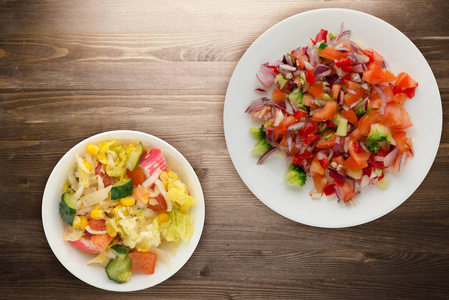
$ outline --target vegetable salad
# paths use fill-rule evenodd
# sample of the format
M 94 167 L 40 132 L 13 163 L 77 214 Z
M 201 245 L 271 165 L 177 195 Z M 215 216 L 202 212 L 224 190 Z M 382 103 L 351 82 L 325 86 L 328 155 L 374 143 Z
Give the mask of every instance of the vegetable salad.
M 171 266 L 168 256 L 159 246 L 164 243 L 174 249 L 181 241 L 187 243 L 193 233 L 193 225 L 189 210 L 196 201 L 189 194 L 188 190 L 176 173 L 169 169 L 160 149 L 144 149 L 142 143 L 124 143 L 114 140 L 87 145 L 84 155 L 76 154 L 76 165 L 72 166 L 67 176 L 67 181 L 64 185 L 60 205 L 60 213 L 62 220 L 67 224 L 62 238 L 82 251 L 96 254 L 87 264 L 95 263 L 104 266 L 108 278 L 118 283 L 125 283 L 129 281 L 133 272 L 154 273 L 156 265 L 161 261 Z
M 351 30 L 343 31 L 343 23 L 338 34 L 334 34 L 322 29 L 314 39 L 310 38 L 307 46 L 302 46 L 284 55 L 283 59 L 262 64 L 256 76 L 261 86 L 255 89 L 266 96 L 251 102 L 246 111 L 255 119 L 264 123 L 258 128 L 250 128 L 257 141 L 251 153 L 260 156 L 258 164 L 263 163 L 271 154 L 280 150 L 285 152 L 289 166 L 284 179 L 291 185 L 303 186 L 309 176 L 313 179 L 314 187 L 310 194 L 313 199 L 318 199 L 325 195 L 335 197 L 343 203 L 348 203 L 368 185 L 377 185 L 380 189 L 388 188 L 388 171 L 399 172 L 408 159 L 414 155 L 412 140 L 404 130 L 412 126 L 411 118 L 406 109 L 406 102 L 414 96 L 418 83 L 404 72 L 395 75 L 390 72 L 384 58 L 373 49 L 363 47 L 350 39 Z

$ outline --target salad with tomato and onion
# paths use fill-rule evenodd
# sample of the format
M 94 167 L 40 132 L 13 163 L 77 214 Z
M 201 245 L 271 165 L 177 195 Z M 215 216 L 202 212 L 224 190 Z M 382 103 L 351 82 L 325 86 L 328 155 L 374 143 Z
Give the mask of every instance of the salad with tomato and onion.
M 310 193 L 312 199 L 318 199 L 325 195 L 338 198 L 338 202 L 348 203 L 367 186 L 375 185 L 383 189 L 388 187 L 388 172 L 396 173 L 401 170 L 408 158 L 414 156 L 412 140 L 404 130 L 412 126 L 411 118 L 405 108 L 407 100 L 414 97 L 418 83 L 405 72 L 395 75 L 391 73 L 383 57 L 373 49 L 364 47 L 350 39 L 351 30 L 343 30 L 342 24 L 339 34 L 334 34 L 322 29 L 314 39 L 310 38 L 307 46 L 302 46 L 284 55 L 282 59 L 262 64 L 257 76 L 259 86 L 256 90 L 265 95 L 259 99 L 252 101 L 245 112 L 252 115 L 253 119 L 262 121 L 262 126 L 250 130 L 258 140 L 252 151 L 254 155 L 261 156 L 257 164 L 262 164 L 269 156 L 278 151 L 285 153 L 289 166 L 284 177 L 290 185 L 304 186 L 308 177 L 313 178 L 314 188 Z
M 76 154 L 76 164 L 70 168 L 64 185 L 59 208 L 60 215 L 66 226 L 63 235 L 63 239 L 82 251 L 97 254 L 87 264 L 95 263 L 104 266 L 108 278 L 118 283 L 127 283 L 134 272 L 138 273 L 153 274 L 159 261 L 171 265 L 169 256 L 159 247 L 164 244 L 173 249 L 182 241 L 187 243 L 193 233 L 193 225 L 189 210 L 195 201 L 189 194 L 187 187 L 168 166 L 160 149 L 145 149 L 142 143 L 124 143 L 117 140 L 88 144 L 83 155 Z

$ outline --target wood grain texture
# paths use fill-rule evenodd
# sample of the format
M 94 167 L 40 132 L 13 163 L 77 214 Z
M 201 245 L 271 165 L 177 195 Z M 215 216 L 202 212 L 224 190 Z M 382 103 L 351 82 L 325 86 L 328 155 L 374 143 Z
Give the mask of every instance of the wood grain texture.
M 79 299 L 83 297 L 106 299 L 117 295 L 90 286 L 77 279 L 62 266 L 50 250 L 42 228 L 41 209 L 43 191 L 50 172 L 64 153 L 81 140 L 99 132 L 118 129 L 129 129 L 147 132 L 164 139 L 178 149 L 193 166 L 202 184 L 206 202 L 206 220 L 203 235 L 196 251 L 184 267 L 170 279 L 151 289 L 125 294 L 130 299 L 154 297 L 160 299 L 376 299 L 449 299 L 449 51 L 448 0 L 399 0 L 383 1 L 333 0 L 325 1 L 265 1 L 247 0 L 233 1 L 179 0 L 157 1 L 3 1 L 0 5 L 0 181 L 1 208 L 0 214 L 0 299 Z M 326 7 L 350 8 L 372 14 L 395 26 L 411 39 L 429 62 L 439 85 L 443 110 L 443 130 L 440 149 L 430 172 L 416 192 L 396 210 L 373 222 L 352 228 L 340 229 L 318 229 L 292 222 L 271 211 L 251 193 L 238 176 L 227 151 L 223 130 L 223 107 L 227 85 L 238 60 L 259 35 L 278 22 L 299 12 Z

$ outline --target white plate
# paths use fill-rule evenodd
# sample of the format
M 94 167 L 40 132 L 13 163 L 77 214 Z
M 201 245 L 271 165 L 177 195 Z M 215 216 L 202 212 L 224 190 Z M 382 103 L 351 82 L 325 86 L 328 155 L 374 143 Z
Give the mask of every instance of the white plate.
M 407 199 L 419 186 L 429 171 L 438 150 L 442 128 L 442 104 L 436 80 L 426 60 L 414 44 L 403 34 L 393 26 L 373 16 L 357 11 L 342 9 L 321 9 L 298 14 L 282 21 L 263 33 L 247 50 L 236 67 L 229 84 L 224 105 L 224 126 L 226 141 L 231 158 L 240 176 L 251 191 L 265 204 L 278 213 L 294 221 L 312 226 L 333 228 L 359 225 L 376 219 L 392 211 Z M 300 46 L 306 46 L 310 37 L 314 38 L 321 28 L 331 32 L 338 33 L 343 21 L 345 30 L 352 30 L 351 40 L 360 42 L 366 47 L 372 47 L 383 56 L 395 75 L 403 71 L 411 75 L 419 84 L 414 98 L 406 102 L 405 107 L 412 117 L 413 127 L 406 131 L 414 140 L 415 157 L 409 160 L 401 172 L 391 176 L 388 190 L 379 190 L 375 186 L 365 189 L 357 196 L 358 204 L 352 207 L 340 207 L 335 200 L 330 202 L 324 197 L 320 200 L 312 200 L 309 195 L 313 185 L 311 177 L 302 189 L 296 190 L 288 187 L 284 180 L 284 176 L 287 166 L 284 159 L 276 155 L 267 159 L 263 165 L 256 165 L 258 158 L 251 156 L 250 152 L 256 141 L 249 131 L 249 127 L 260 127 L 260 122 L 252 120 L 250 115 L 243 113 L 251 101 L 260 98 L 261 94 L 254 91 L 256 79 L 255 75 L 263 63 L 282 58 L 283 55 Z
M 196 174 L 186 159 L 173 147 L 166 142 L 154 136 L 142 132 L 121 130 L 101 133 L 82 141 L 67 152 L 56 165 L 49 178 L 44 191 L 42 207 L 42 217 L 45 234 L 51 249 L 62 264 L 74 275 L 86 283 L 99 288 L 112 291 L 135 291 L 151 287 L 164 281 L 173 275 L 186 263 L 193 253 L 201 237 L 205 216 L 205 206 L 202 189 Z M 162 150 L 169 168 L 176 172 L 189 189 L 189 191 L 196 201 L 191 208 L 191 214 L 194 224 L 194 232 L 187 244 L 181 242 L 174 257 L 169 254 L 173 265 L 171 269 L 164 263 L 157 264 L 154 275 L 133 274 L 131 280 L 125 284 L 119 284 L 109 280 L 105 272 L 105 268 L 97 265 L 86 265 L 86 261 L 95 256 L 76 249 L 70 244 L 62 239 L 64 224 L 59 214 L 59 204 L 61 197 L 62 186 L 66 180 L 69 168 L 75 164 L 75 150 L 81 155 L 89 143 L 98 143 L 102 141 L 116 139 L 124 142 L 133 141 L 141 141 L 145 147 L 158 148 Z

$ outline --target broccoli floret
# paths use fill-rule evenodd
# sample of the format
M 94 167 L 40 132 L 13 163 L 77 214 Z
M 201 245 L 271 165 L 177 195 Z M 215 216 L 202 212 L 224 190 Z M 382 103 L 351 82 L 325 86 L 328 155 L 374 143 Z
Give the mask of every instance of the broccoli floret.
M 386 127 L 381 124 L 376 123 L 371 125 L 370 131 L 367 138 L 370 141 L 374 142 L 378 142 L 387 140 L 388 135 L 389 131 Z
M 357 116 L 362 116 L 366 114 L 367 113 L 365 109 L 365 105 L 362 105 L 358 106 L 355 110 L 355 112 Z
M 306 182 L 307 177 L 305 171 L 300 166 L 296 166 L 293 164 L 291 164 L 288 169 L 284 177 L 288 184 L 293 186 L 295 185 L 300 186 L 304 186 Z
M 259 139 L 265 139 L 266 137 L 266 133 L 264 129 L 264 125 L 261 125 L 261 127 L 257 128 L 254 127 L 250 128 L 251 133 Z
M 264 125 L 263 125 L 259 128 L 250 128 L 251 133 L 258 138 L 258 141 L 251 151 L 251 154 L 254 155 L 260 156 L 264 154 L 268 151 L 272 149 L 272 146 L 267 142 L 266 137 L 266 133 L 264 129 Z
M 319 52 L 328 46 L 323 40 L 319 45 L 318 48 L 318 50 Z
M 268 151 L 272 149 L 272 146 L 265 140 L 267 139 L 259 139 L 257 143 L 254 147 L 251 152 L 252 155 L 262 156 L 264 154 Z
M 288 97 L 291 104 L 295 105 L 297 108 L 301 108 L 306 109 L 305 105 L 303 103 L 303 94 L 300 88 L 298 87 L 297 87 L 290 93 Z
M 375 142 L 373 141 L 367 140 L 365 144 L 368 149 L 373 152 L 377 154 L 380 147 L 380 146 L 379 142 Z

